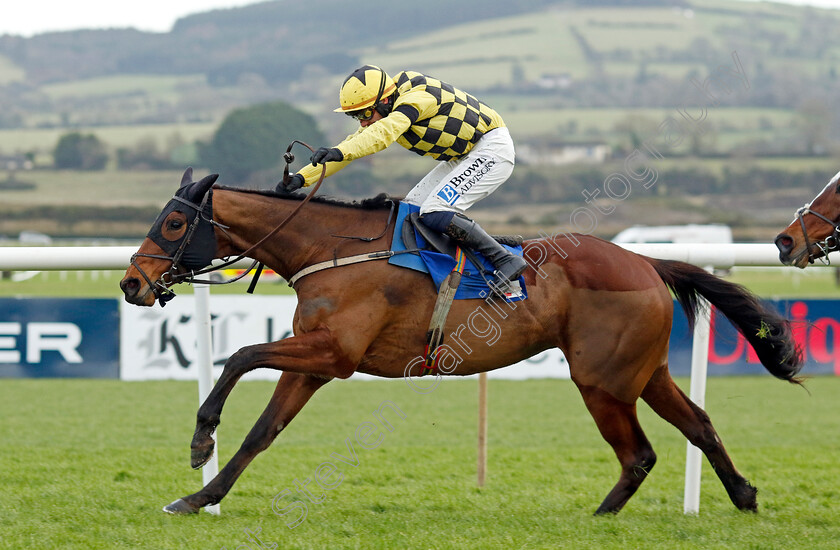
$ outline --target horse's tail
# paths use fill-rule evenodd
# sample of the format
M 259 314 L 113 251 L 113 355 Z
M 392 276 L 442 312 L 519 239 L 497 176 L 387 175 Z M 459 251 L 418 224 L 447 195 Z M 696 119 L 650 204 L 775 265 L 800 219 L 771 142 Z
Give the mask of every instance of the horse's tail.
M 661 260 L 645 257 L 663 281 L 673 292 L 688 318 L 689 326 L 693 327 L 700 304 L 697 296 L 702 296 L 728 318 L 752 346 L 761 362 L 770 373 L 778 378 L 800 384 L 804 380 L 797 375 L 803 366 L 802 351 L 794 341 L 789 321 L 770 308 L 761 303 L 758 298 L 743 286 L 726 281 L 696 266 L 684 262 Z

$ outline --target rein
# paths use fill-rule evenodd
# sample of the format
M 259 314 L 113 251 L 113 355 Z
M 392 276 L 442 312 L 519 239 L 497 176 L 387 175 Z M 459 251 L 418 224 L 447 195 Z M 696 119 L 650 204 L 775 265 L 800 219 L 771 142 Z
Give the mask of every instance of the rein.
M 195 210 L 196 214 L 175 254 L 169 256 L 154 254 L 135 253 L 131 259 L 131 264 L 141 275 L 147 283 L 162 307 L 176 296 L 169 286 L 183 282 L 209 284 L 227 284 L 240 280 L 257 266 L 257 272 L 249 289 L 252 292 L 263 266 L 258 260 L 254 260 L 250 267 L 237 277 L 224 281 L 215 281 L 196 277 L 221 270 L 247 257 L 283 229 L 316 194 L 326 175 L 326 165 L 323 165 L 321 175 L 313 188 L 294 210 L 275 228 L 246 250 L 233 259 L 227 259 L 223 263 L 206 267 L 196 270 L 187 270 L 180 262 L 202 219 L 226 233 L 228 228 L 212 219 L 212 213 L 208 218 L 202 215 L 212 195 L 212 187 L 206 191 L 200 205 L 174 195 L 172 200 L 178 201 Z M 144 257 L 171 261 L 170 268 L 166 271 L 154 282 L 136 262 L 137 257 Z M 288 147 L 284 156 L 285 163 L 283 181 L 288 181 L 289 167 L 294 160 L 291 149 L 297 142 L 314 152 L 313 148 L 302 141 L 294 140 Z
M 323 181 L 326 175 L 326 164 L 323 164 L 321 175 L 311 191 L 307 195 L 293 211 L 277 226 L 270 232 L 236 258 L 228 261 L 221 265 L 208 268 L 196 272 L 197 275 L 215 271 L 232 264 L 248 256 L 275 235 L 288 224 L 311 199 L 317 192 Z M 286 164 L 284 172 L 284 182 L 287 178 L 289 165 L 294 161 L 294 156 L 291 152 L 291 148 L 295 143 L 299 143 L 310 149 L 314 154 L 314 149 L 305 143 L 297 140 L 290 144 L 284 157 Z M 254 264 L 260 263 L 255 260 Z
M 810 209 L 810 203 L 799 209 L 796 213 L 795 217 L 799 222 L 805 241 L 808 258 L 809 263 L 813 264 L 815 259 L 819 259 L 824 265 L 830 265 L 830 261 L 828 257 L 828 253 L 833 251 L 840 250 L 840 225 L 823 215 Z M 834 227 L 833 232 L 821 241 L 812 243 L 808 236 L 805 225 L 804 216 L 810 214 Z M 816 247 L 823 255 L 815 258 L 815 254 L 812 250 L 812 246 Z

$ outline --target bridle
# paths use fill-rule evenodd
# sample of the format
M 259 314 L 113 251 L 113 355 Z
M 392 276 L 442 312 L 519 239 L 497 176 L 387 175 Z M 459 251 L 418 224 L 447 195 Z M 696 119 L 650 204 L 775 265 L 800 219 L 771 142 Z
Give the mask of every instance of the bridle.
M 828 257 L 828 253 L 833 251 L 840 250 L 840 224 L 815 211 L 810 208 L 810 204 L 807 204 L 795 212 L 795 219 L 798 220 L 804 237 L 809 263 L 813 264 L 815 259 L 819 259 L 824 265 L 830 265 L 830 261 Z M 822 241 L 811 243 L 806 230 L 804 218 L 805 214 L 810 214 L 827 223 L 833 227 L 833 232 Z M 817 248 L 822 254 L 822 256 L 817 257 L 812 249 L 812 246 Z
M 257 271 L 248 292 L 252 292 L 264 264 L 255 259 L 249 268 L 236 277 L 226 280 L 199 279 L 198 277 L 224 269 L 247 257 L 274 236 L 294 218 L 305 204 L 316 194 L 326 175 L 326 165 L 324 165 L 319 179 L 313 188 L 294 210 L 278 225 L 270 232 L 246 250 L 234 258 L 224 258 L 222 264 L 210 265 L 216 250 L 201 250 L 199 259 L 184 263 L 184 254 L 195 237 L 202 221 L 209 223 L 211 235 L 217 227 L 232 240 L 228 232 L 229 227 L 214 221 L 212 211 L 212 185 L 204 192 L 200 205 L 177 195 L 173 196 L 170 202 L 175 201 L 193 210 L 195 214 L 177 249 L 171 255 L 159 254 L 136 253 L 132 255 L 130 263 L 141 275 L 162 307 L 176 296 L 170 287 L 181 282 L 208 284 L 230 284 L 243 278 L 256 268 Z M 170 267 L 154 282 L 137 262 L 137 258 L 149 258 L 170 261 Z M 297 142 L 314 152 L 313 148 L 303 142 L 295 140 L 288 147 L 284 156 L 286 164 L 284 171 L 283 182 L 289 181 L 289 167 L 295 157 L 290 151 Z
M 214 266 L 210 269 L 203 269 L 206 263 L 195 268 L 191 269 L 184 263 L 184 255 L 187 248 L 192 242 L 201 222 L 205 221 L 227 233 L 228 227 L 221 224 L 212 219 L 212 187 L 205 192 L 200 205 L 176 195 L 172 197 L 171 201 L 175 201 L 193 210 L 195 214 L 178 247 L 172 254 L 151 254 L 138 252 L 132 255 L 130 263 L 141 275 L 162 306 L 175 297 L 175 293 L 168 287 L 181 282 L 216 284 L 221 281 L 200 280 L 195 277 L 222 268 Z M 137 258 L 149 258 L 170 261 L 170 268 L 162 273 L 157 280 L 153 281 L 137 262 Z

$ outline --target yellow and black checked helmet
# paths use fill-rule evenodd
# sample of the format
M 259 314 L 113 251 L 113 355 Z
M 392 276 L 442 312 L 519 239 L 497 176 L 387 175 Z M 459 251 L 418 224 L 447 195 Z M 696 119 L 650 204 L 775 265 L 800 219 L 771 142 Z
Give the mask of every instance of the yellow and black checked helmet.
M 396 85 L 393 80 L 385 71 L 378 67 L 370 65 L 366 65 L 354 71 L 346 80 L 341 87 L 339 94 L 340 107 L 333 111 L 338 112 L 351 113 L 371 108 L 375 108 L 382 98 L 387 98 L 395 91 Z

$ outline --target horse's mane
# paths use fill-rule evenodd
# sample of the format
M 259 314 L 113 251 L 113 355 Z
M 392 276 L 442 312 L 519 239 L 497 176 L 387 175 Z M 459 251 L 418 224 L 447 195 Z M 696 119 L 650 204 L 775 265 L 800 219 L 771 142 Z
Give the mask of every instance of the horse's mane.
M 385 193 L 381 193 L 374 197 L 363 199 L 360 201 L 317 195 L 312 198 L 311 202 L 341 207 L 371 210 L 390 209 L 392 203 L 397 203 L 402 199 L 393 197 Z M 302 201 L 307 195 L 303 193 L 279 193 L 271 190 L 242 188 L 218 185 L 213 187 L 221 190 L 260 195 L 268 197 Z

